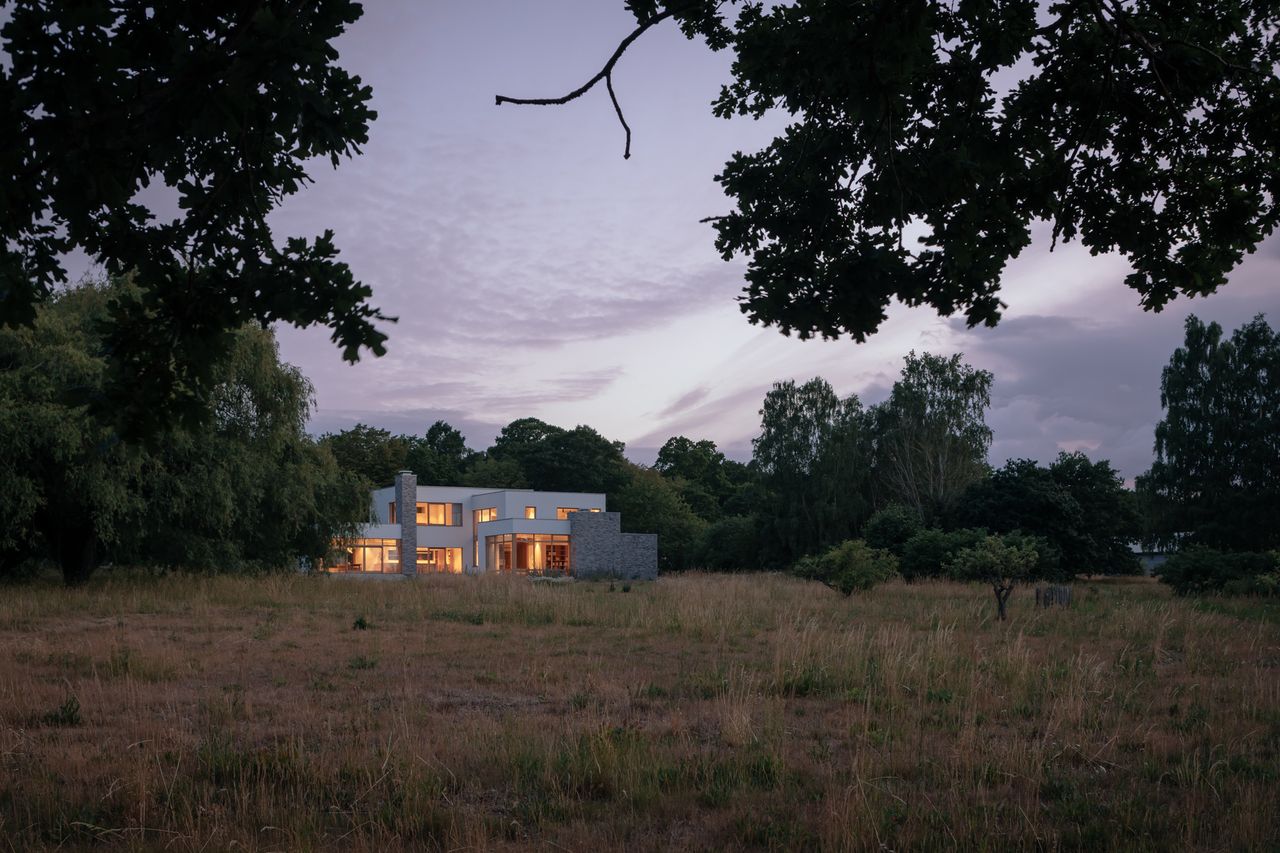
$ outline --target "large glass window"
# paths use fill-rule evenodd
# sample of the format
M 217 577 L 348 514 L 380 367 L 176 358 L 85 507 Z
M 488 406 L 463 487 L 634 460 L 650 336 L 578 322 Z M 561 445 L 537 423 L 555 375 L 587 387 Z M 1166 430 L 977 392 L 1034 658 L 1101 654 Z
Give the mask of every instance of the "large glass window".
M 436 572 L 445 573 L 461 573 L 463 569 L 462 560 L 462 548 L 417 548 L 418 573 Z
M 579 512 L 590 512 L 597 513 L 602 511 L 598 508 L 586 508 L 564 507 L 557 507 L 556 512 L 556 519 L 565 521 L 570 513 Z
M 331 572 L 399 573 L 401 571 L 399 559 L 399 540 L 391 539 L 359 539 L 344 543 L 339 550 L 340 558 L 345 561 L 332 564 L 327 568 Z
M 552 534 L 504 534 L 486 537 L 486 564 L 491 571 L 549 574 L 571 574 L 569 546 L 569 536 Z
M 417 524 L 435 526 L 462 526 L 462 505 L 458 503 L 447 503 L 421 502 L 416 504 Z

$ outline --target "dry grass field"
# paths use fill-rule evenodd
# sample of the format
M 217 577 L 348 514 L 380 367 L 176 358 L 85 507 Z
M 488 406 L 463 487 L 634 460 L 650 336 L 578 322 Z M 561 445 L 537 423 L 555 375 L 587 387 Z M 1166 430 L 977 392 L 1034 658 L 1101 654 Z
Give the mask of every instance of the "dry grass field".
M 429 577 L 410 582 L 317 578 L 116 578 L 106 575 L 81 591 L 42 585 L 0 587 L 0 849 L 355 850 L 530 848 L 555 850 L 802 849 L 1275 849 L 1280 843 L 1280 603 L 1176 600 L 1149 580 L 1079 582 L 1072 610 L 1034 611 L 1029 589 L 1014 593 L 1009 623 L 994 622 L 990 590 L 949 584 L 887 585 L 852 599 L 784 576 L 672 576 L 653 584 L 536 585 L 520 578 Z

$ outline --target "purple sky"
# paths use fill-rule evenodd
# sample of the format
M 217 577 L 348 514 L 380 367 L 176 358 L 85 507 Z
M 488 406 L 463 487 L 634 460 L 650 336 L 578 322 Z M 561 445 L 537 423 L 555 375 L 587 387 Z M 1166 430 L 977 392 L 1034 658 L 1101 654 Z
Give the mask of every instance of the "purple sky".
M 1128 266 L 1118 257 L 1092 257 L 1072 243 L 1049 254 L 1047 239 L 1037 240 L 1005 274 L 1006 319 L 998 329 L 966 330 L 960 321 L 898 306 L 870 343 L 800 341 L 748 324 L 736 307 L 744 267 L 719 260 L 703 218 L 729 209 L 713 177 L 733 151 L 759 149 L 783 121 L 718 120 L 708 107 L 726 77 L 729 60 L 663 26 L 644 34 L 615 72 L 615 87 L 634 132 L 633 157 L 622 160 L 623 136 L 603 88 L 563 107 L 494 106 L 493 96 L 557 96 L 590 78 L 633 24 L 619 0 L 458 0 L 428 3 L 379 0 L 339 43 L 343 64 L 372 85 L 378 117 L 363 155 L 334 171 L 317 165 L 314 184 L 272 216 L 278 239 L 335 228 L 343 255 L 386 313 L 397 315 L 386 356 L 347 366 L 323 330 L 280 329 L 282 353 L 315 381 L 319 406 L 310 428 L 317 433 L 362 422 L 418 434 L 439 417 L 462 429 L 473 447 L 485 448 L 504 423 L 529 415 L 563 426 L 585 423 L 628 445 L 628 456 L 646 463 L 672 434 L 713 439 L 733 457 L 748 458 L 762 397 L 774 381 L 824 376 L 842 394 L 856 393 L 868 404 L 883 399 L 908 349 L 963 353 L 970 363 L 994 371 L 992 462 L 1020 455 L 1048 461 L 1062 448 L 1110 459 L 1129 478 L 1148 467 L 1159 407 L 1159 378 L 1190 311 L 1232 329 L 1259 311 L 1280 321 L 1280 241 L 1271 240 L 1235 272 L 1228 287 L 1208 300 L 1178 300 L 1162 314 L 1144 314 L 1122 280 Z

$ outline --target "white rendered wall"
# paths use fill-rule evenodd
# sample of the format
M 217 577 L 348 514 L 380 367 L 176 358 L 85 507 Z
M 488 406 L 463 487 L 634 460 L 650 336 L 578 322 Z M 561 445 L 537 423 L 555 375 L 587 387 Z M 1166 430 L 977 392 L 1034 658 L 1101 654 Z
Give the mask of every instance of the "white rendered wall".
M 415 499 L 419 503 L 462 503 L 462 526 L 416 525 L 417 548 L 463 548 L 464 567 L 476 566 L 485 571 L 485 536 L 509 533 L 536 533 L 568 535 L 569 523 L 556 517 L 558 507 L 605 511 L 607 497 L 602 493 L 556 492 L 508 489 L 496 490 L 484 488 L 445 486 L 426 486 L 418 484 Z M 390 525 L 390 504 L 395 500 L 395 490 L 393 486 L 372 491 L 373 511 L 378 523 L 365 525 L 361 534 L 364 538 L 400 538 L 399 525 Z M 483 523 L 475 531 L 474 510 L 492 508 L 496 509 L 496 521 Z M 535 507 L 535 520 L 525 518 L 527 506 Z M 473 554 L 476 533 L 478 536 L 478 550 Z

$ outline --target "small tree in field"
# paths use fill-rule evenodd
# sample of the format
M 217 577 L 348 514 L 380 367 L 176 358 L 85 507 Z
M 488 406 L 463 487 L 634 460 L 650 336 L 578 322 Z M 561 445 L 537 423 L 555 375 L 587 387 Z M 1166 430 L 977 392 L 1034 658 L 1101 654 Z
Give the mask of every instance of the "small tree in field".
M 1026 540 L 1010 540 L 990 534 L 974 546 L 960 550 L 948 566 L 949 575 L 959 580 L 976 581 L 990 583 L 996 598 L 999 620 L 1007 620 L 1007 601 L 1015 585 L 1019 582 L 1033 580 L 1039 565 L 1039 556 L 1033 544 Z

